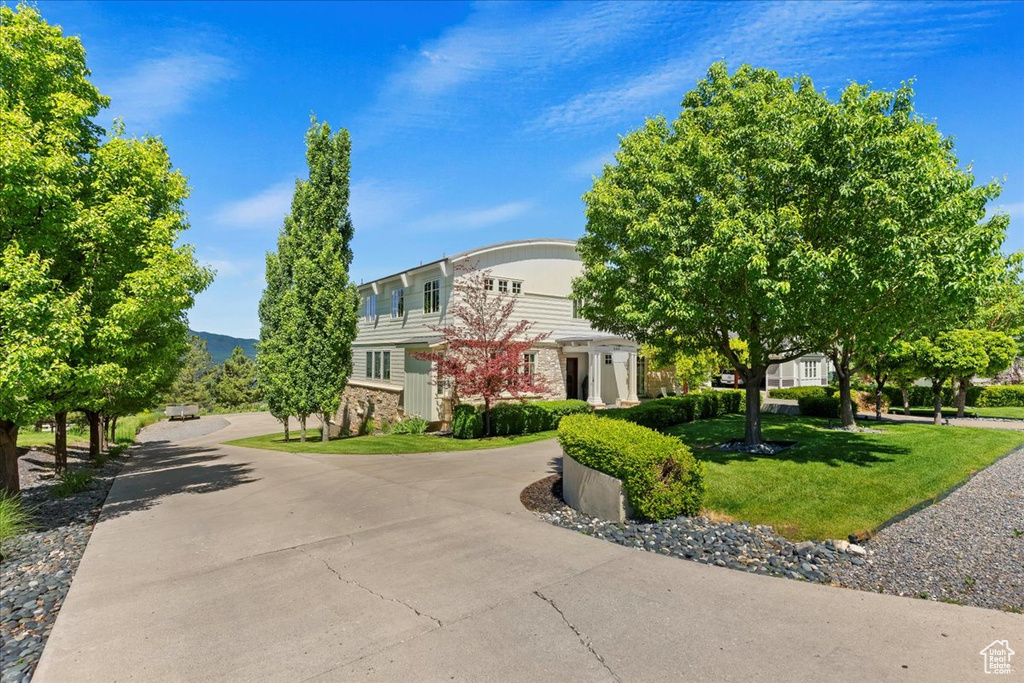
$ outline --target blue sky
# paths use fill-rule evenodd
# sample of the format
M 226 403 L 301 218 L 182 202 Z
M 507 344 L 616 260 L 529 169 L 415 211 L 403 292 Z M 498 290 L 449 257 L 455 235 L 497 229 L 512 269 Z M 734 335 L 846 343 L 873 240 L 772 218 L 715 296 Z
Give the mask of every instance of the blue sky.
M 357 282 L 484 243 L 527 237 L 579 237 L 585 224 L 580 197 L 617 147 L 617 136 L 637 128 L 651 115 L 676 116 L 681 99 L 715 60 L 725 58 L 733 69 L 744 61 L 788 74 L 806 73 L 833 95 L 852 79 L 886 89 L 916 77 L 918 111 L 954 138 L 961 162 L 973 164 L 978 181 L 1006 177 L 999 205 L 1012 216 L 1008 249 L 1024 248 L 1024 28 L 1024 3 L 715 2 L 711 3 L 436 3 L 38 3 L 44 18 L 83 40 L 95 83 L 114 100 L 103 122 L 122 115 L 130 132 L 159 134 L 167 143 L 174 163 L 191 179 L 189 239 L 203 261 L 218 269 L 217 281 L 200 296 L 189 318 L 194 329 L 240 336 L 258 336 L 257 303 L 263 286 L 264 252 L 273 248 L 295 178 L 304 174 L 304 135 L 311 113 L 353 134 L 352 210 L 356 231 L 352 276 Z

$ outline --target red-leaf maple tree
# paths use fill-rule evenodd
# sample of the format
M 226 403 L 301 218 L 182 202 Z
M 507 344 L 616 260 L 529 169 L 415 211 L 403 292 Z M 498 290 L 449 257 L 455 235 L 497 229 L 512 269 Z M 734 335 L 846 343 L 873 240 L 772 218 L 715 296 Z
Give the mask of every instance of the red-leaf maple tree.
M 460 397 L 481 399 L 484 406 L 484 432 L 490 434 L 490 409 L 496 401 L 505 396 L 519 399 L 524 395 L 542 393 L 548 389 L 546 379 L 527 371 L 523 356 L 538 343 L 548 337 L 549 333 L 529 334 L 534 324 L 526 320 L 512 321 L 517 297 L 493 288 L 496 281 L 490 270 L 479 270 L 470 266 L 457 267 L 447 316 L 449 323 L 429 328 L 443 336 L 443 349 L 437 352 L 415 353 L 414 357 L 436 363 L 438 382 L 451 382 L 454 404 Z

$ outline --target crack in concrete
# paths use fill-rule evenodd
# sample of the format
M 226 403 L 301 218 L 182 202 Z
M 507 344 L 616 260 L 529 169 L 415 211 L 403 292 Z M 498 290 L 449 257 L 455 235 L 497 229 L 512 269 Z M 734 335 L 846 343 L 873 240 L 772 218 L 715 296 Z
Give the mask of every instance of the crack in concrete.
M 621 683 L 621 679 L 611 668 L 605 661 L 603 657 L 595 650 L 591 641 L 585 638 L 583 634 L 570 622 L 564 613 L 551 598 L 547 597 L 538 590 L 533 593 L 552 607 L 559 615 L 563 621 L 577 637 L 580 642 L 596 659 L 608 672 L 612 676 L 614 680 Z
M 438 628 L 443 627 L 443 623 L 438 619 L 428 614 L 423 613 L 410 604 L 395 598 L 388 597 L 369 588 L 356 581 L 344 577 L 325 560 L 317 557 L 311 554 L 301 547 L 298 549 L 312 559 L 321 561 L 325 567 L 341 581 L 359 588 L 382 600 L 392 602 L 400 605 L 414 612 L 417 616 L 429 619 L 435 623 Z

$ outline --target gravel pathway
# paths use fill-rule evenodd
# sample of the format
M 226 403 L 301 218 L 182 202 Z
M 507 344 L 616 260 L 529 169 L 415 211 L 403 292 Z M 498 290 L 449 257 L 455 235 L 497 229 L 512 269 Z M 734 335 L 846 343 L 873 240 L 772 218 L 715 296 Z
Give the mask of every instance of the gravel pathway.
M 865 545 L 875 553 L 871 565 L 843 567 L 836 576 L 843 585 L 866 590 L 1015 611 L 1024 611 L 1024 448 L 985 469 L 943 500 L 883 530 Z
M 109 460 L 102 468 L 95 468 L 83 458 L 83 451 L 69 452 L 70 470 L 90 470 L 95 478 L 92 488 L 64 499 L 52 499 L 50 491 L 55 482 L 52 476 L 52 456 L 42 451 L 31 451 L 19 460 L 25 484 L 22 490 L 23 501 L 34 510 L 33 521 L 37 530 L 5 541 L 3 545 L 4 561 L 0 571 L 0 683 L 27 682 L 31 677 L 83 554 L 94 524 L 114 478 L 123 465 L 120 459 Z M 51 477 L 45 476 L 48 461 Z

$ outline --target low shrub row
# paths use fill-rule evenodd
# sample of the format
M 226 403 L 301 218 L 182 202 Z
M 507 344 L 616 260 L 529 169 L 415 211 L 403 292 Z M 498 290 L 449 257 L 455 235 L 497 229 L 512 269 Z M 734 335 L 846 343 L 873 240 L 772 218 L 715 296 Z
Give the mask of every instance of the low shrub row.
M 798 387 L 771 389 L 768 392 L 768 396 L 772 398 L 798 400 L 803 397 L 813 396 L 816 397 L 823 397 L 832 396 L 836 390 L 834 387 L 826 386 L 804 386 Z
M 977 402 L 972 403 L 968 393 L 968 404 L 981 407 L 1024 407 L 1024 385 L 994 385 L 981 388 Z
M 502 402 L 493 406 L 490 413 L 491 433 L 496 436 L 518 435 L 550 430 L 557 428 L 561 419 L 567 415 L 589 413 L 593 409 L 583 400 L 562 400 L 558 401 L 517 402 Z M 484 421 L 480 406 L 461 404 L 453 409 L 452 432 L 454 437 L 462 439 L 481 438 L 484 430 Z
M 735 390 L 718 391 L 710 390 L 680 396 L 650 400 L 627 409 L 608 409 L 601 414 L 614 419 L 624 420 L 653 429 L 663 429 L 679 424 L 704 419 L 710 419 L 724 414 L 739 413 L 743 408 L 744 391 Z
M 621 480 L 634 512 L 645 519 L 658 521 L 681 515 L 693 516 L 700 512 L 706 490 L 704 464 L 696 460 L 686 445 L 677 439 L 640 426 L 593 415 L 571 415 L 560 421 L 558 437 L 564 452 L 581 464 Z

